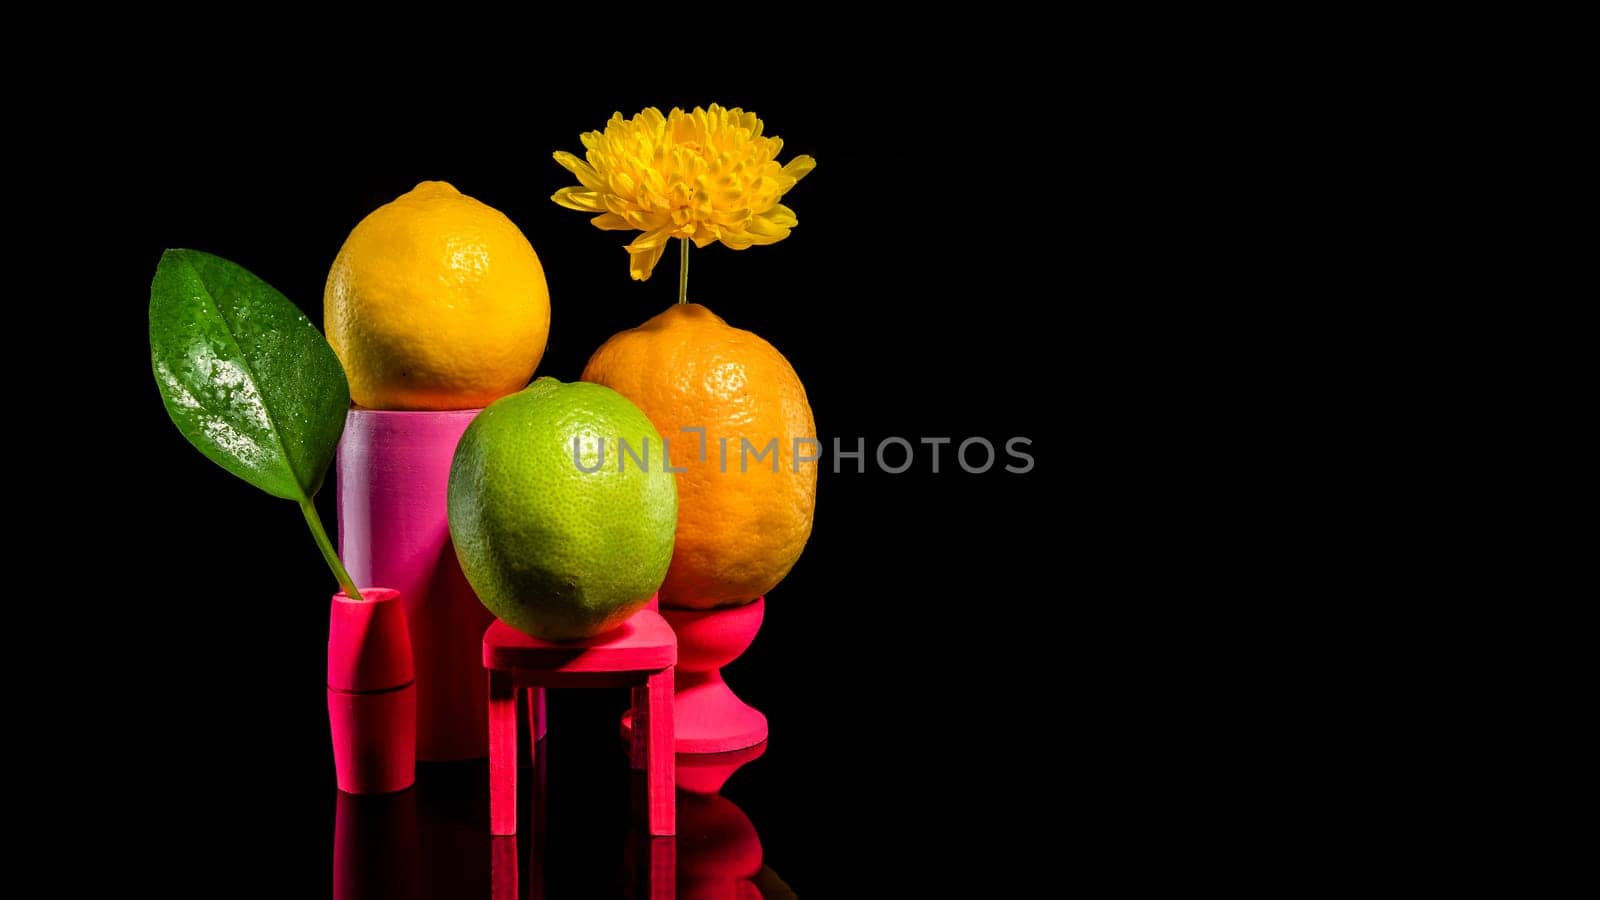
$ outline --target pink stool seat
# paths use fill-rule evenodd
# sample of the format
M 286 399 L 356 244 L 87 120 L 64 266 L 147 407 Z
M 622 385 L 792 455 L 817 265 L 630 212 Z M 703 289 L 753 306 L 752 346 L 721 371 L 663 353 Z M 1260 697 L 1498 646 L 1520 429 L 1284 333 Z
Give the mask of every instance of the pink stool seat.
M 571 642 L 545 641 L 520 632 L 496 620 L 485 634 L 483 644 L 483 666 L 488 669 L 539 670 L 554 673 L 627 673 L 635 671 L 659 671 L 676 665 L 677 645 L 675 634 L 659 613 L 644 608 L 617 629 L 587 640 Z
M 589 640 L 556 643 L 526 635 L 497 620 L 489 627 L 482 641 L 482 661 L 489 674 L 490 833 L 507 836 L 517 832 L 516 799 L 518 727 L 517 692 L 524 689 L 578 687 L 632 687 L 632 720 L 648 725 L 634 730 L 631 751 L 632 767 L 645 770 L 649 831 L 653 835 L 675 834 L 673 670 L 677 659 L 677 640 L 671 627 L 654 609 L 644 608 L 618 628 Z

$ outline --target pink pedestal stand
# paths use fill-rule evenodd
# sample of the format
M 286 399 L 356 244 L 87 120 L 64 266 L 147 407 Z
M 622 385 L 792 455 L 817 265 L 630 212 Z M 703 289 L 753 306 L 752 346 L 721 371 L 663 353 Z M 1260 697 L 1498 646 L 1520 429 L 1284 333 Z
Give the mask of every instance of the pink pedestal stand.
M 746 764 L 764 755 L 768 746 L 766 742 L 736 751 L 713 754 L 677 754 L 674 778 L 680 791 L 697 794 L 717 794 L 733 774 Z
M 338 788 L 352 794 L 382 794 L 403 790 L 414 784 L 415 770 L 416 689 L 407 624 L 400 592 L 384 588 L 367 588 L 361 601 L 350 600 L 343 592 L 336 594 L 331 605 L 327 667 L 327 701 Z
M 764 618 L 764 597 L 744 606 L 699 611 L 663 608 L 660 613 L 672 627 L 678 639 L 678 659 L 674 703 L 677 753 L 722 753 L 751 747 L 768 739 L 767 718 L 735 695 L 724 680 L 720 669 L 740 656 L 752 643 Z M 623 737 L 631 735 L 631 715 L 623 715 Z
M 676 868 L 679 898 L 707 898 L 762 897 L 753 880 L 762 872 L 763 851 L 756 828 L 738 806 L 720 795 L 683 794 L 679 800 L 683 833 L 678 842 Z
M 768 745 L 764 742 L 753 747 L 720 754 L 681 754 L 677 757 L 676 776 L 680 790 L 678 796 L 680 828 L 677 850 L 677 897 L 682 898 L 762 897 L 754 881 L 763 869 L 763 851 L 756 828 L 740 808 L 718 792 L 736 770 L 764 753 Z
M 641 723 L 631 751 L 633 768 L 645 771 L 649 833 L 668 836 L 675 832 L 673 732 L 673 668 L 677 655 L 677 640 L 661 615 L 646 607 L 618 628 L 587 640 L 554 643 L 526 635 L 496 620 L 482 637 L 482 666 L 489 670 L 488 726 L 490 765 L 490 815 L 492 835 L 511 835 L 517 832 L 516 799 L 519 724 L 517 695 L 524 688 L 561 687 L 632 687 L 634 717 Z
M 405 596 L 417 681 L 417 756 L 424 761 L 443 761 L 480 758 L 486 755 L 487 716 L 480 656 L 480 640 L 493 618 L 479 602 L 459 568 L 448 530 L 447 492 L 450 464 L 460 436 L 480 410 L 425 412 L 351 409 L 337 459 L 337 496 L 340 555 L 357 584 L 383 584 L 397 589 Z

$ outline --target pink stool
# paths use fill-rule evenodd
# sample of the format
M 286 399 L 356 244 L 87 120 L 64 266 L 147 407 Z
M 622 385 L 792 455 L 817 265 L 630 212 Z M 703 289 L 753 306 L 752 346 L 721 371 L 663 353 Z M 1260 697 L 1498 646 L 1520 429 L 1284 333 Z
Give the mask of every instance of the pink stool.
M 517 693 L 525 689 L 576 687 L 632 687 L 632 721 L 646 725 L 634 731 L 631 756 L 633 768 L 645 770 L 649 831 L 653 835 L 675 834 L 673 685 L 678 642 L 671 628 L 655 609 L 641 609 L 619 628 L 585 641 L 551 642 L 528 636 L 496 620 L 483 636 L 482 661 L 489 674 L 488 729 L 489 733 L 491 834 L 511 835 L 517 832 L 516 801 L 518 732 Z

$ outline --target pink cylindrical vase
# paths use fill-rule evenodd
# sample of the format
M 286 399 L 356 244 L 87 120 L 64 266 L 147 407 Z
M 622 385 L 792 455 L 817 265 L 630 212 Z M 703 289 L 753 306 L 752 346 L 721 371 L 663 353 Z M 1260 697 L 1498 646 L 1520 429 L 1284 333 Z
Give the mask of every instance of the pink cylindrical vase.
M 388 588 L 367 588 L 360 599 L 351 600 L 343 591 L 334 596 L 330 611 L 327 675 L 328 709 L 338 788 L 350 794 L 385 794 L 410 788 L 415 779 L 417 697 L 407 620 L 400 592 Z
M 369 410 L 351 409 L 337 455 L 337 490 L 340 556 L 358 584 L 373 583 L 393 586 L 403 595 L 410 628 L 417 685 L 417 757 L 424 761 L 446 761 L 487 756 L 487 701 L 481 659 L 481 640 L 493 617 L 478 600 L 461 572 L 449 535 L 447 508 L 448 471 L 460 436 L 480 410 L 421 412 Z

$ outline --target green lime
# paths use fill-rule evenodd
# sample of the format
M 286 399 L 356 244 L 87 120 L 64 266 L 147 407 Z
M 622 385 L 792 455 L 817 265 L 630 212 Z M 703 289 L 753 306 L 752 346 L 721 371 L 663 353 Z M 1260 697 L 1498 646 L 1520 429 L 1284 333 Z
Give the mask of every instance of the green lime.
M 601 385 L 581 382 L 566 384 L 545 376 L 523 390 L 493 402 L 469 425 L 456 449 L 450 473 L 448 499 L 450 530 L 463 571 L 483 604 L 509 626 L 546 640 L 587 638 L 618 626 L 645 604 L 661 585 L 672 557 L 677 515 L 677 493 L 673 474 L 667 471 L 662 439 L 647 417 L 621 394 Z

